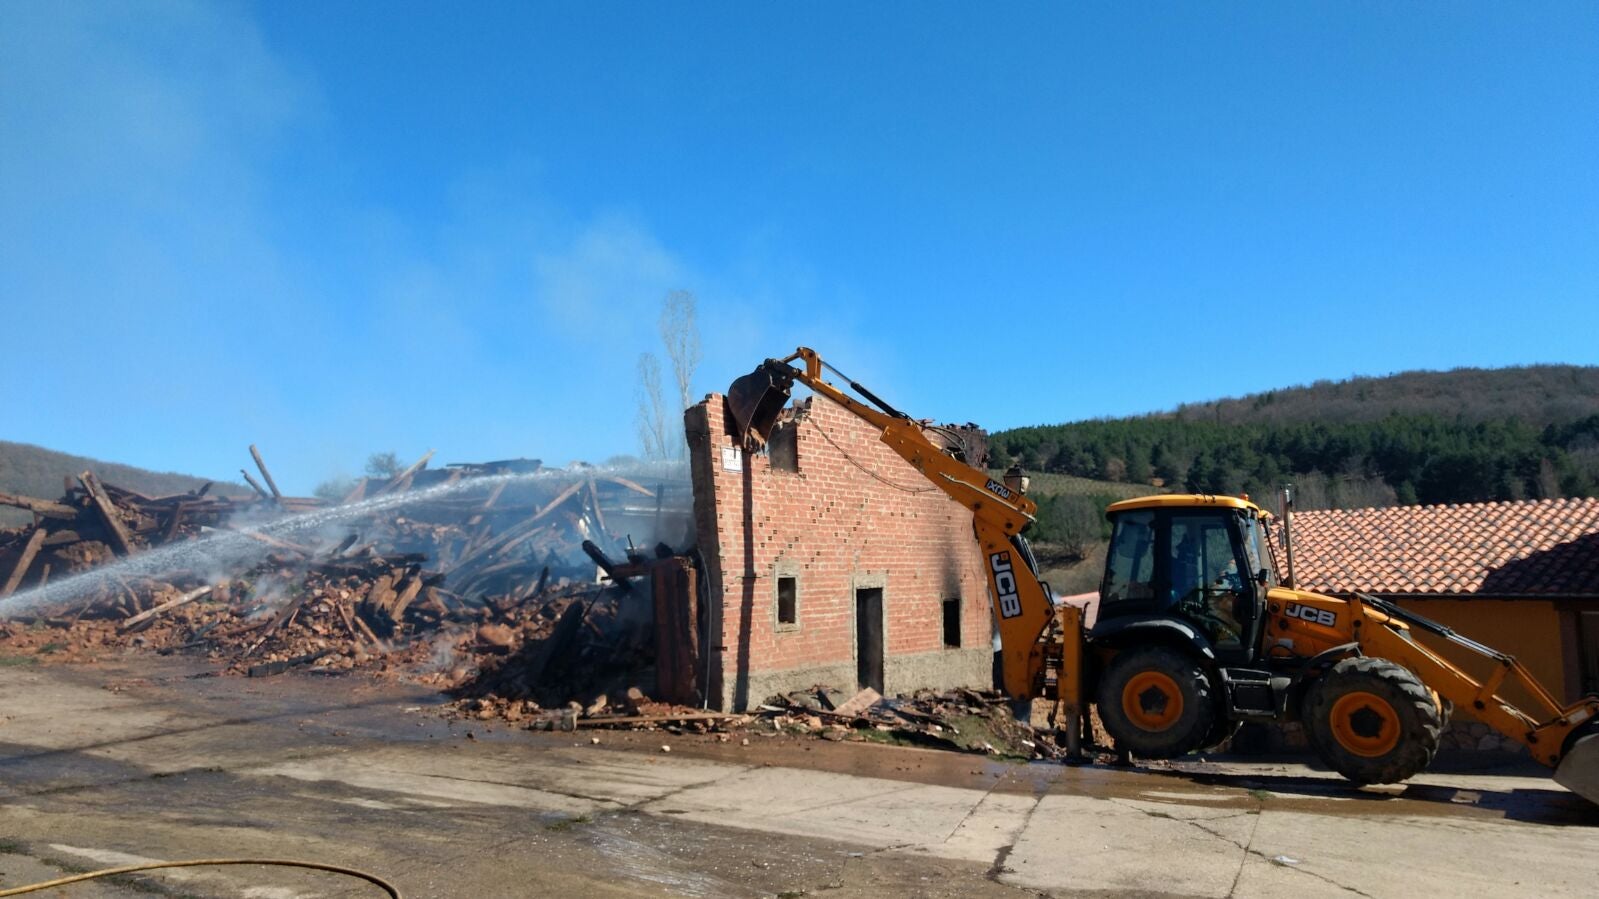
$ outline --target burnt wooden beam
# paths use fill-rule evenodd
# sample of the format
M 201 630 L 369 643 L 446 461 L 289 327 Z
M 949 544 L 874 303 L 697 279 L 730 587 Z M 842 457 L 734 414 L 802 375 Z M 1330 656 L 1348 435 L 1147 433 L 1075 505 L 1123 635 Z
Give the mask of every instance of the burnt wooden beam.
M 21 583 L 44 541 L 46 536 L 45 528 L 36 527 L 24 547 L 11 573 L 0 590 L 0 597 L 10 596 Z
M 249 448 L 250 453 L 271 492 L 272 496 L 275 500 L 281 500 L 282 496 L 256 445 L 252 444 Z
M 529 658 L 523 677 L 531 687 L 538 684 L 548 666 L 563 655 L 581 626 L 589 608 L 589 603 L 578 601 L 568 606 L 557 621 L 549 636 L 543 640 Z
M 215 589 L 211 586 L 204 586 L 181 595 L 173 600 L 157 605 L 122 622 L 118 629 L 122 632 L 128 632 L 169 611 L 195 601 L 211 593 Z
M 184 503 L 180 502 L 174 506 L 162 531 L 161 539 L 163 543 L 172 541 L 178 534 L 187 508 Z
M 240 473 L 246 482 L 256 493 L 261 499 L 271 499 L 270 494 L 245 470 L 241 468 Z
M 590 478 L 587 483 L 588 495 L 591 502 L 593 514 L 601 533 L 609 536 L 610 532 L 605 522 L 594 478 Z
M 602 479 L 649 497 L 656 497 L 655 493 L 631 480 L 618 476 L 607 476 Z
M 382 495 L 401 489 L 402 485 L 408 485 L 410 479 L 425 467 L 436 451 L 430 449 L 418 460 L 388 481 L 377 495 Z
M 466 523 L 468 527 L 474 527 L 481 523 L 485 513 L 495 505 L 506 488 L 507 482 L 501 480 L 494 488 L 476 513 Z
M 370 478 L 361 478 L 351 490 L 351 491 L 340 500 L 340 504 L 347 504 L 359 501 L 365 498 Z
M 630 578 L 648 574 L 648 565 L 633 563 L 624 565 L 618 564 L 612 560 L 595 544 L 589 540 L 584 540 L 581 545 L 582 550 L 610 577 L 613 583 L 624 591 L 631 591 Z
M 79 480 L 106 527 L 114 549 L 121 555 L 127 556 L 132 553 L 134 546 L 128 533 L 113 504 L 96 476 L 92 472 L 86 471 L 79 476 Z
M 46 518 L 70 520 L 76 517 L 79 510 L 71 506 L 47 500 L 30 497 L 0 493 L 0 505 L 22 508 Z

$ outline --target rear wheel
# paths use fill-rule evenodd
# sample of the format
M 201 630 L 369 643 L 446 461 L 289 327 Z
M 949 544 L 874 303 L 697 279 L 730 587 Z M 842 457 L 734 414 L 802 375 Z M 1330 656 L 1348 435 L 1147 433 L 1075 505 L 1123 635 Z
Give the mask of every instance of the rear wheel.
M 1404 781 L 1427 767 L 1436 752 L 1442 726 L 1440 712 L 1429 691 L 1411 671 L 1385 659 L 1359 657 L 1342 660 L 1308 690 L 1301 715 L 1311 744 L 1328 766 L 1358 785 Z
M 1097 697 L 1099 716 L 1118 749 L 1146 758 L 1172 758 L 1203 747 L 1218 717 L 1207 672 L 1190 655 L 1166 646 L 1149 646 L 1123 651 L 1114 658 L 1101 679 Z

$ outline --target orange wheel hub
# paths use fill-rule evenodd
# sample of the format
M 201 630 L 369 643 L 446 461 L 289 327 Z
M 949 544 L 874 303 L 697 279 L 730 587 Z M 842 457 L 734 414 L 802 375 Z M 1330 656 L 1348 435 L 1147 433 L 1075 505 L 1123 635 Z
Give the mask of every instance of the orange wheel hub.
M 1158 671 L 1144 671 L 1135 675 L 1127 682 L 1122 694 L 1122 708 L 1125 715 L 1132 724 L 1146 731 L 1155 732 L 1163 731 L 1175 725 L 1182 715 L 1184 704 L 1182 692 L 1175 680 L 1168 674 Z
M 1330 712 L 1330 723 L 1333 736 L 1344 749 L 1355 755 L 1368 758 L 1380 757 L 1392 751 L 1398 744 L 1400 737 L 1400 724 L 1397 712 L 1387 700 L 1373 693 L 1359 691 L 1346 694 L 1335 701 Z

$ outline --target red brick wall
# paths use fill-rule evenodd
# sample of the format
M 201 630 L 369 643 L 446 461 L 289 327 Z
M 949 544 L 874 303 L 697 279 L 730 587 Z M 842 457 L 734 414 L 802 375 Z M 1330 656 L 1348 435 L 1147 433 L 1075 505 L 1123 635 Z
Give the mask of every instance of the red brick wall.
M 958 596 L 962 601 L 961 642 L 968 672 L 990 654 L 991 612 L 970 514 L 879 441 L 877 429 L 822 398 L 801 403 L 793 429 L 798 471 L 780 470 L 766 452 L 738 460 L 738 471 L 724 468 L 723 450 L 736 446 L 725 427 L 725 398 L 714 394 L 686 414 L 695 492 L 697 532 L 708 573 L 713 634 L 718 634 L 720 683 L 711 684 L 711 696 L 722 696 L 723 708 L 761 702 L 766 695 L 748 695 L 764 673 L 829 669 L 838 688 L 853 687 L 856 646 L 854 588 L 879 585 L 884 589 L 885 649 L 891 673 L 886 687 L 892 692 L 920 685 L 904 682 L 915 675 L 893 660 L 920 655 L 919 673 L 944 657 L 942 600 Z M 777 625 L 775 576 L 790 573 L 798 578 L 798 624 L 790 628 Z

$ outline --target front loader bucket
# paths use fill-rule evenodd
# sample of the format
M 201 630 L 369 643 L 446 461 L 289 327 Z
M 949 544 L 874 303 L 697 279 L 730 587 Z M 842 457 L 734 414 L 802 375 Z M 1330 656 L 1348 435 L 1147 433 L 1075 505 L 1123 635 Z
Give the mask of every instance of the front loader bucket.
M 756 445 L 764 445 L 777 418 L 789 399 L 793 377 L 771 370 L 776 363 L 768 362 L 750 374 L 740 377 L 730 385 L 726 399 L 735 436 L 741 441 L 748 442 L 752 434 Z
M 1555 771 L 1553 780 L 1592 803 L 1599 804 L 1599 730 L 1580 737 L 1574 741 Z

